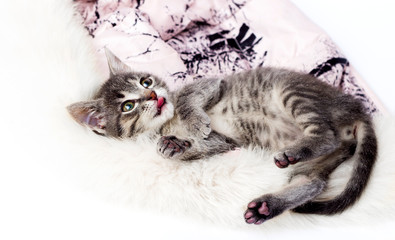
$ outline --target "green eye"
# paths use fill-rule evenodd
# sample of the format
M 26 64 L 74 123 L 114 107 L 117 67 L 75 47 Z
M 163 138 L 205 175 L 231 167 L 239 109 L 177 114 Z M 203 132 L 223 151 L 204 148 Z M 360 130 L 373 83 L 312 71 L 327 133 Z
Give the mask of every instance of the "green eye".
M 130 100 L 127 100 L 129 101 L 125 101 L 124 104 L 123 102 L 121 106 L 122 112 L 127 112 L 132 111 L 135 107 L 135 102 Z
M 148 88 L 149 87 L 153 84 L 153 80 L 149 77 L 147 78 L 143 78 L 140 82 L 140 83 L 144 88 Z

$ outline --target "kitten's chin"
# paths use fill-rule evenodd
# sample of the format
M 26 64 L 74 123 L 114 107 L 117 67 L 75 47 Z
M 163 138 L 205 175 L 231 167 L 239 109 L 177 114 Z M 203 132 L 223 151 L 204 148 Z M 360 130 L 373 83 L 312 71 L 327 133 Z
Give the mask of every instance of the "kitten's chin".
M 172 103 L 168 102 L 162 106 L 160 110 L 160 113 L 155 115 L 152 120 L 151 122 L 154 128 L 158 127 L 162 127 L 161 126 L 172 118 L 173 118 L 174 114 L 174 107 Z

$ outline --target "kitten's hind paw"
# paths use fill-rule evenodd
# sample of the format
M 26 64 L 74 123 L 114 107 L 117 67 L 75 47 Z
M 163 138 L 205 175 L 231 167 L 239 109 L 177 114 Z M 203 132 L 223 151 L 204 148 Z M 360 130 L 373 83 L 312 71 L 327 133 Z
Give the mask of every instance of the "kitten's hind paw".
M 174 136 L 162 136 L 158 142 L 157 147 L 158 152 L 164 157 L 167 158 L 176 158 L 181 155 L 188 149 L 192 146 L 190 142 L 185 140 L 181 140 Z
M 296 157 L 286 151 L 284 152 L 280 152 L 276 154 L 274 158 L 276 166 L 280 168 L 285 168 L 289 166 L 290 163 L 292 165 L 297 163 L 301 159 L 298 157 Z
M 252 201 L 248 204 L 248 208 L 244 214 L 244 216 L 246 223 L 250 224 L 254 224 L 258 225 L 282 213 L 283 211 L 282 207 L 282 203 L 271 195 L 266 195 Z
M 248 208 L 245 213 L 244 216 L 246 223 L 251 224 L 255 224 L 257 225 L 262 224 L 265 220 L 266 222 L 266 217 L 270 215 L 269 209 L 266 202 L 254 202 L 254 201 L 248 204 Z

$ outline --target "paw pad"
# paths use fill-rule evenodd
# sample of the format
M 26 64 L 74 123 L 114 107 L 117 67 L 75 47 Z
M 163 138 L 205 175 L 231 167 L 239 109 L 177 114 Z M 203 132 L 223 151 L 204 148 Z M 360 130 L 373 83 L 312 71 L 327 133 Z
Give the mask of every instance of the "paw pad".
M 173 158 L 180 155 L 186 151 L 187 149 L 191 147 L 191 143 L 188 141 L 179 139 L 174 136 L 164 136 L 162 137 L 161 137 L 158 143 L 158 150 L 161 155 L 167 158 Z
M 297 163 L 301 159 L 285 154 L 287 153 L 280 152 L 282 153 L 278 153 L 274 158 L 276 166 L 280 168 L 285 168 L 289 166 L 290 164 L 292 165 Z
M 248 204 L 248 208 L 245 213 L 244 215 L 245 221 L 249 224 L 254 224 L 258 225 L 261 224 L 268 219 L 269 219 L 270 214 L 270 210 L 268 206 L 267 202 L 265 202 L 253 201 Z

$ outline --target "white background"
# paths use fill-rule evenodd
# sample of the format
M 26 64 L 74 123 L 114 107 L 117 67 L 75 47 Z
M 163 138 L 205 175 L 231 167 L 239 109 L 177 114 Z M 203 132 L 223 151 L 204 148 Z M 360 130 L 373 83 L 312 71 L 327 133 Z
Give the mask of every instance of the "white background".
M 395 96 L 394 92 L 395 88 L 395 2 L 390 0 L 320 0 L 316 1 L 312 0 L 291 0 L 296 5 L 314 22 L 327 32 L 332 38 L 369 86 L 381 100 L 391 113 L 395 115 Z
M 328 228 L 301 229 L 297 231 L 284 229 L 284 231 L 267 234 L 261 232 L 236 230 L 212 226 L 204 226 L 192 222 L 129 209 L 104 202 L 69 185 L 67 179 L 57 176 L 46 168 L 38 166 L 33 163 L 22 162 L 23 166 L 8 165 L 12 167 L 4 171 L 3 163 L 0 167 L 0 239 L 331 239 L 335 238 L 340 239 L 356 238 L 361 239 L 395 239 L 393 223 L 385 223 L 380 226 L 370 228 L 348 227 L 332 229 Z M 395 32 L 395 9 L 393 1 L 375 0 L 368 1 L 354 0 L 293 0 L 311 19 L 319 25 L 330 35 L 343 51 L 351 63 L 391 112 L 395 114 L 395 79 L 394 75 L 395 63 L 394 56 Z M 19 179 L 14 176 L 16 172 L 25 179 Z M 47 179 L 54 179 L 50 183 Z M 24 146 L 19 149 L 23 152 Z M 26 183 L 26 178 L 31 180 Z

